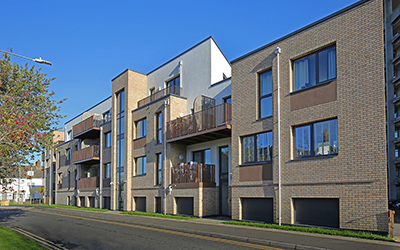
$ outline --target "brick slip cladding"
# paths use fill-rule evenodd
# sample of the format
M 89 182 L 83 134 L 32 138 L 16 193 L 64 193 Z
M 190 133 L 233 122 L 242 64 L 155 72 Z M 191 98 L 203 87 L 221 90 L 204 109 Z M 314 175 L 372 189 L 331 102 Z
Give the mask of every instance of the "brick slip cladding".
M 278 45 L 282 50 L 280 58 L 281 107 L 282 217 L 282 223 L 292 224 L 292 198 L 327 198 L 331 197 L 340 199 L 340 228 L 387 232 L 386 157 L 385 109 L 383 19 L 383 4 L 381 0 L 366 2 L 241 59 L 232 64 L 232 161 L 233 171 L 232 204 L 232 219 L 241 219 L 240 197 L 274 197 L 275 204 L 274 215 L 278 219 L 278 198 L 277 186 L 278 182 L 277 101 L 277 74 L 275 49 Z M 336 44 L 337 62 L 337 100 L 301 109 L 290 111 L 290 93 L 292 89 L 292 60 L 316 51 L 332 44 Z M 292 126 L 299 125 L 337 117 L 339 154 L 331 157 L 324 157 L 305 160 L 293 160 Z M 273 152 L 273 181 L 275 185 L 265 185 L 261 182 L 239 182 L 239 170 L 241 162 L 241 136 L 267 131 L 273 130 L 274 145 Z M 273 78 L 273 117 L 258 120 L 258 72 L 272 68 Z

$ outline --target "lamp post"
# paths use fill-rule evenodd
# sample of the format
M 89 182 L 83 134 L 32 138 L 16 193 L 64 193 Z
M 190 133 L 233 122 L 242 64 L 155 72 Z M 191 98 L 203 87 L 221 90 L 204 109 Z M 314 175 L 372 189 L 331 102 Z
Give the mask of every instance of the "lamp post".
M 0 50 L 0 52 L 8 53 L 9 54 L 19 57 L 33 61 L 39 63 L 43 64 L 52 65 L 52 63 L 48 61 L 42 59 L 41 57 L 32 59 L 32 58 L 27 57 L 23 56 L 13 53 L 2 50 Z

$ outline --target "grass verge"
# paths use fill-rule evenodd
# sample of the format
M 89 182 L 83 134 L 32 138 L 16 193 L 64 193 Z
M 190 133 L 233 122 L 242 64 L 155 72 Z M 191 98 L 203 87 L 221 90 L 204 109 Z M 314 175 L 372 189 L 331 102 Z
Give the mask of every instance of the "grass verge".
M 19 249 L 34 250 L 38 250 L 47 249 L 43 247 L 38 243 L 30 240 L 22 236 L 10 229 L 3 226 L 0 226 L 0 249 L 16 250 Z
M 364 232 L 360 232 L 345 230 L 340 230 L 328 229 L 312 227 L 302 227 L 298 226 L 282 225 L 261 223 L 252 222 L 236 221 L 228 221 L 222 223 L 229 224 L 245 226 L 250 226 L 255 227 L 275 229 L 291 231 L 297 231 L 302 232 L 322 234 L 340 236 L 359 238 L 375 240 L 389 241 L 393 242 L 394 240 L 389 237 L 371 233 Z
M 53 204 L 55 205 L 41 204 L 10 204 L 10 206 L 39 206 L 48 207 L 63 208 L 72 209 L 87 210 L 91 211 L 106 212 L 111 210 L 95 208 L 81 207 L 71 206 L 65 205 Z
M 128 211 L 130 212 L 121 212 L 121 214 L 134 215 L 146 216 L 155 217 L 167 218 L 176 219 L 181 219 L 185 220 L 194 219 L 197 217 L 190 217 L 174 215 L 166 215 L 158 213 L 142 212 L 132 211 Z

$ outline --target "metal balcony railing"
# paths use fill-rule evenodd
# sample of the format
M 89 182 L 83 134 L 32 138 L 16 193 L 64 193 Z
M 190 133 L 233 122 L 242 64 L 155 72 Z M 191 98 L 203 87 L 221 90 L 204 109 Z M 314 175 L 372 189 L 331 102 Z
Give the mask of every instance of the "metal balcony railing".
M 79 189 L 94 189 L 98 187 L 99 187 L 99 176 L 94 176 L 96 177 L 82 178 L 79 181 Z
M 76 151 L 72 153 L 72 163 L 77 163 L 92 160 L 99 160 L 100 153 L 99 146 L 100 145 L 95 145 L 90 147 L 82 149 L 83 150 Z
M 94 115 L 73 126 L 73 137 L 75 137 L 82 134 L 87 131 L 89 131 L 96 128 L 98 131 L 101 123 L 101 121 L 100 117 Z
M 141 107 L 162 97 L 170 94 L 174 94 L 180 96 L 180 95 L 182 88 L 181 88 L 178 86 L 172 85 L 168 87 L 160 90 L 156 92 L 145 98 L 138 101 L 138 107 Z
M 178 165 L 171 168 L 171 180 L 172 184 L 189 183 L 215 183 L 215 165 L 198 163 L 194 162 L 195 163 L 183 163 Z
M 170 139 L 175 138 L 186 135 L 194 134 L 203 131 L 211 129 L 231 123 L 231 103 L 224 103 L 208 109 L 197 112 L 191 115 L 188 115 L 181 118 L 176 119 L 167 123 L 167 140 Z

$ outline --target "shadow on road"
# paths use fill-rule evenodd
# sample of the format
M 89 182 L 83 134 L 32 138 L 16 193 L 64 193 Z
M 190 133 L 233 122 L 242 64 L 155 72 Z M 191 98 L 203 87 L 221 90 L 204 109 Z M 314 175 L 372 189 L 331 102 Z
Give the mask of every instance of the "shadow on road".
M 12 220 L 17 219 L 20 217 L 25 217 L 26 215 L 26 211 L 22 209 L 18 208 L 1 207 L 0 210 L 0 224 L 3 225 Z

